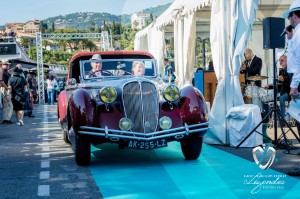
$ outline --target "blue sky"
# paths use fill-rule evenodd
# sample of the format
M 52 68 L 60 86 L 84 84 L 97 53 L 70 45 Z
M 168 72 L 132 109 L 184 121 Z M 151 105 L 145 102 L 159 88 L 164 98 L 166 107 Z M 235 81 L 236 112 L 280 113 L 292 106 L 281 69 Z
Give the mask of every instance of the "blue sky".
M 29 20 L 35 19 L 42 20 L 51 17 L 59 15 L 63 15 L 72 13 L 77 12 L 105 12 L 113 14 L 130 14 L 141 10 L 147 8 L 154 7 L 158 5 L 164 5 L 172 2 L 175 0 L 2 0 L 0 6 L 1 4 L 1 10 L 0 25 L 10 22 L 25 22 Z

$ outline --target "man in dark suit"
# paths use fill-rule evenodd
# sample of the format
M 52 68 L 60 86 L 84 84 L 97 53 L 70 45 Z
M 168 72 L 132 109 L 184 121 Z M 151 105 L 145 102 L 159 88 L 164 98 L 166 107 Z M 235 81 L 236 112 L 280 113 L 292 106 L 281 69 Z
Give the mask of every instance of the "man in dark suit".
M 91 64 L 92 70 L 87 74 L 88 78 L 93 77 L 98 77 L 102 76 L 102 61 L 101 61 L 102 59 L 100 54 L 94 54 L 91 59 L 92 60 L 98 60 L 96 61 L 91 62 Z
M 252 76 L 256 76 L 256 75 L 260 76 L 262 67 L 262 62 L 261 58 L 257 57 L 253 52 L 251 49 L 247 48 L 245 51 L 245 61 L 241 67 L 240 73 L 243 74 L 245 74 L 245 83 L 247 84 L 251 84 L 252 81 L 247 80 L 248 77 Z M 261 81 L 255 81 L 255 85 L 261 87 Z
M 91 59 L 92 60 L 94 61 L 92 62 L 91 63 L 92 70 L 91 71 L 87 73 L 86 78 L 98 77 L 105 76 L 113 76 L 111 75 L 113 74 L 108 71 L 102 69 L 102 59 L 100 54 L 94 54 Z

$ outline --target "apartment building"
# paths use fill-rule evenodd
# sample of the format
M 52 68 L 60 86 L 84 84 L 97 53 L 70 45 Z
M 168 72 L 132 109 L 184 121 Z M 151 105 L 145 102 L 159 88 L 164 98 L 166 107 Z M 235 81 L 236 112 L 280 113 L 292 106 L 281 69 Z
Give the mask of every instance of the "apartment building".
M 30 20 L 30 21 L 23 23 L 6 23 L 5 26 L 5 32 L 8 33 L 13 32 L 17 34 L 19 33 L 23 33 L 35 35 L 36 32 L 39 32 L 39 28 L 40 22 L 39 20 Z
M 141 29 L 148 25 L 147 22 L 148 21 L 149 23 L 150 19 L 150 14 L 146 13 L 133 13 L 131 16 L 131 28 L 134 28 Z

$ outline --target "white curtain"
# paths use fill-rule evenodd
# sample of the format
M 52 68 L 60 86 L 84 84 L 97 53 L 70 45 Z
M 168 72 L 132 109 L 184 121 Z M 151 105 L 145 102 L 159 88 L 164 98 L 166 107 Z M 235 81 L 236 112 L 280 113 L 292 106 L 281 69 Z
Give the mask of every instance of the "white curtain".
M 157 61 L 157 65 L 158 63 L 160 73 L 162 73 L 164 67 L 163 62 L 165 47 L 165 35 L 164 30 L 163 28 L 159 28 L 154 26 L 151 30 L 148 35 L 148 42 L 149 52 L 154 56 Z
M 164 30 L 163 28 L 159 28 L 155 26 L 155 23 L 153 23 L 145 29 L 137 33 L 135 37 L 134 44 L 134 50 L 144 50 L 149 52 L 154 56 L 157 61 L 158 67 L 159 67 L 159 71 L 162 72 L 163 70 L 163 62 L 165 46 L 165 35 Z
M 174 59 L 175 69 L 176 81 L 179 83 L 177 84 L 180 88 L 183 85 L 185 77 L 185 69 L 183 66 L 183 48 L 184 26 L 184 20 L 181 14 L 178 14 L 174 22 Z
M 258 4 L 258 0 L 222 0 L 218 1 L 216 0 L 212 2 L 211 15 L 211 24 L 210 37 L 214 66 L 218 82 L 217 90 L 209 118 L 210 128 L 205 138 L 205 142 L 213 144 L 228 144 L 228 128 L 225 116 L 230 108 L 236 106 L 243 104 L 242 94 L 241 94 L 239 78 L 239 71 L 241 64 L 242 58 L 252 26 Z
M 196 35 L 196 22 L 195 18 L 196 14 L 195 12 L 192 13 L 188 15 L 185 15 L 184 20 L 184 24 L 183 53 L 183 66 L 185 70 L 184 78 L 182 83 L 184 84 L 182 85 L 191 85 L 191 81 L 193 76 L 194 76 L 194 67 L 195 55 Z
M 134 43 L 134 50 L 144 50 L 148 51 L 149 47 L 148 46 L 148 34 L 150 27 L 150 25 L 154 25 L 153 24 L 152 22 L 149 26 L 142 30 L 136 33 Z
M 136 36 L 134 42 L 134 50 L 144 50 L 148 51 L 148 37 L 146 34 L 141 36 Z
M 191 80 L 193 76 L 194 68 L 195 51 L 195 47 L 196 29 L 195 12 L 189 14 L 185 14 L 179 13 L 176 18 L 174 22 L 174 42 L 175 74 L 177 78 L 176 81 L 178 87 L 182 87 L 185 85 L 191 85 Z
M 228 78 L 230 81 L 229 86 L 230 87 L 226 86 L 226 93 L 227 111 L 232 107 L 243 104 L 243 100 L 241 92 L 239 78 L 239 74 L 241 63 L 243 59 L 243 54 L 247 44 L 249 36 L 250 35 L 258 4 L 258 0 L 246 0 L 242 1 L 238 0 L 231 0 L 230 11 L 231 11 L 229 23 L 230 31 L 229 36 L 230 34 L 229 55 L 229 67 L 230 75 Z M 232 93 L 236 93 L 235 97 Z

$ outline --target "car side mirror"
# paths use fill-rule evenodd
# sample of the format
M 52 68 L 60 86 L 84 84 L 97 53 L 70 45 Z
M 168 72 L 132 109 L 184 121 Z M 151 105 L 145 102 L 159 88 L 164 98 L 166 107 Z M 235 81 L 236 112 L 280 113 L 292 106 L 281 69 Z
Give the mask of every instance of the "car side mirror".
M 77 83 L 75 78 L 71 78 L 70 80 L 69 78 L 69 85 L 75 85 Z

